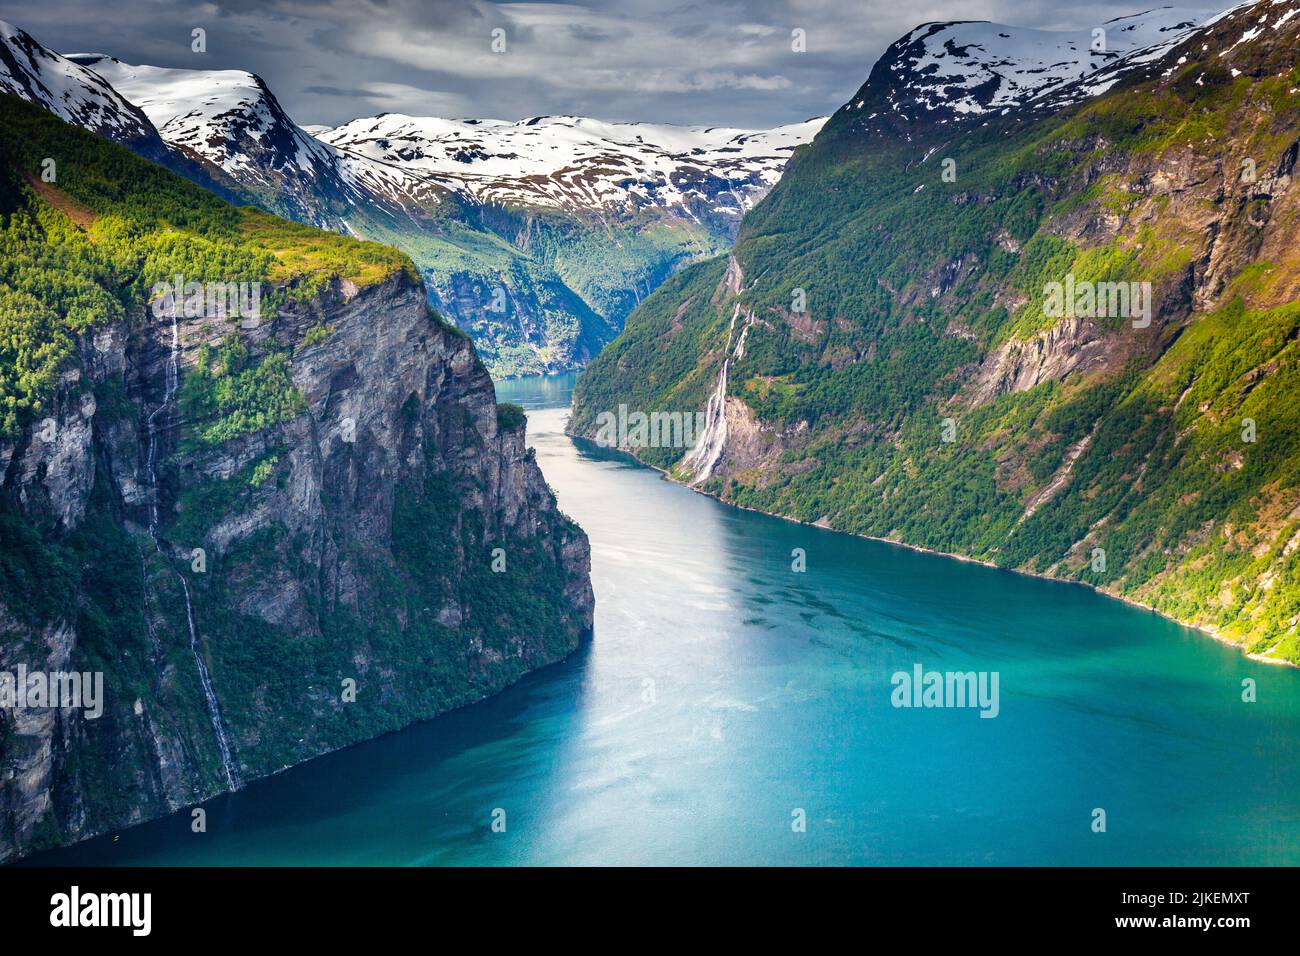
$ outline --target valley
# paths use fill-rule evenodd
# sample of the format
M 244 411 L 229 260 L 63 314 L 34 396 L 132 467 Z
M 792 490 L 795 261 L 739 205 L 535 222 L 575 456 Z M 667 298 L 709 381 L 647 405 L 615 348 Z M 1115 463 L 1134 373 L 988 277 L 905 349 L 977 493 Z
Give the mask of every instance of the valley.
M 92 718 L 55 707 L 7 710 L 0 717 L 0 861 L 168 814 L 314 757 L 476 701 L 575 651 L 592 629 L 587 536 L 563 514 L 524 443 L 523 416 L 495 401 L 491 379 L 467 337 L 432 312 L 414 264 L 391 248 L 280 220 L 252 207 L 238 207 L 111 142 L 13 97 L 0 96 L 0 317 L 5 322 L 0 357 L 0 671 L 97 673 L 105 691 Z M 207 297 L 159 293 L 179 274 L 203 292 L 208 281 L 260 287 L 260 319 L 206 310 Z M 31 189 L 46 156 L 58 158 L 57 182 Z M 492 568 L 495 548 L 513 557 L 507 574 Z
M 1300 685 L 1291 669 L 1264 666 L 1180 626 L 1074 585 L 1045 581 L 801 525 L 725 505 L 670 482 L 623 454 L 565 434 L 575 376 L 561 375 L 500 382 L 497 398 L 527 409 L 529 440 L 562 508 L 585 529 L 591 540 L 596 639 L 573 656 L 478 704 L 307 763 L 207 803 L 209 831 L 194 835 L 186 812 L 31 860 L 45 865 L 539 865 L 893 865 L 1295 865 L 1300 839 L 1290 797 L 1300 785 Z M 926 674 L 983 672 L 985 707 L 925 707 L 925 686 L 918 707 L 895 706 L 898 673 L 911 677 L 920 661 Z M 1091 830 L 1097 807 L 1107 811 L 1107 833 Z M 1242 701 L 1244 680 L 1256 682 L 1257 702 Z M 796 547 L 807 553 L 804 572 L 791 568 Z M 491 828 L 497 810 L 505 813 L 504 833 Z
M 309 131 L 295 123 L 259 76 L 236 70 L 178 69 L 129 64 L 103 53 L 56 54 L 13 25 L 0 23 L 0 90 L 28 99 L 166 165 L 231 199 L 303 223 L 393 245 L 411 257 L 424 277 L 431 305 L 469 334 L 495 377 L 582 368 L 619 331 L 626 316 L 674 271 L 727 250 L 743 215 L 772 187 L 795 147 L 812 139 L 825 117 L 766 131 L 606 122 L 571 116 L 535 117 L 520 121 L 460 120 L 385 114 Z
M 90 687 L 71 704 L 0 705 L 0 861 L 51 865 L 432 865 L 1279 866 L 1300 863 L 1294 796 L 1300 776 L 1300 219 L 1300 0 L 1258 0 L 1229 8 L 1159 7 L 1078 30 L 947 20 L 916 25 L 854 71 L 833 115 L 789 122 L 805 88 L 759 68 L 648 78 L 637 96 L 768 96 L 766 128 L 596 120 L 576 92 L 560 112 L 499 120 L 351 110 L 367 90 L 315 84 L 350 104 L 343 123 L 300 125 L 262 76 L 202 59 L 55 51 L 18 26 L 0 21 L 0 676 Z M 809 83 L 785 25 L 738 24 L 736 40 Z M 478 47 L 463 60 L 476 85 L 505 88 L 530 60 L 484 60 Z

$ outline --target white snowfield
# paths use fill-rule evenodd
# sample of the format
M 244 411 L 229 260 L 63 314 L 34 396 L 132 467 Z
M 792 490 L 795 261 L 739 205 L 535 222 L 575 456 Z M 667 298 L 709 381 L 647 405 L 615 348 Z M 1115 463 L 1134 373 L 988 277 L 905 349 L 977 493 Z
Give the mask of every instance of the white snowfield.
M 243 185 L 282 187 L 286 176 L 306 181 L 337 181 L 404 206 L 437 200 L 439 190 L 453 190 L 475 201 L 575 211 L 658 206 L 677 210 L 702 208 L 738 217 L 775 184 L 795 147 L 812 139 L 826 117 L 765 131 L 608 122 L 578 117 L 541 117 L 518 121 L 445 119 L 388 114 L 355 120 L 338 127 L 295 125 L 260 78 L 240 70 L 203 71 L 128 64 L 104 53 L 79 53 L 60 58 L 81 78 L 86 74 L 142 111 L 168 144 L 202 156 Z
M 158 131 L 165 143 L 208 160 L 240 183 L 291 193 L 319 193 L 357 205 L 377 203 L 405 216 L 438 202 L 450 190 L 474 202 L 507 204 L 575 213 L 662 208 L 682 216 L 735 221 L 775 184 L 796 147 L 813 139 L 826 117 L 766 130 L 608 122 L 574 116 L 546 116 L 516 121 L 418 117 L 392 113 L 356 119 L 336 127 L 296 125 L 259 77 L 247 72 L 183 70 L 126 64 L 102 53 L 59 56 L 23 32 L 0 21 L 0 86 L 69 120 L 121 140 Z M 1053 109 L 1103 92 L 1132 69 L 1158 58 L 1197 29 L 1241 7 L 1161 7 L 1107 22 L 1094 30 L 1044 31 L 983 22 L 928 23 L 891 45 L 861 95 L 843 109 L 854 112 L 873 102 L 867 122 L 884 113 L 907 121 L 923 115 L 942 123 L 1007 113 L 1022 107 Z M 1259 29 L 1281 26 L 1294 12 L 1294 0 L 1275 0 L 1263 8 Z M 884 105 L 870 93 L 879 87 Z
M 286 160 L 305 170 L 317 164 L 330 167 L 334 162 L 332 151 L 291 122 L 256 74 L 236 70 L 208 71 L 163 68 L 125 63 L 105 54 L 67 54 L 68 58 L 92 70 L 147 115 L 167 143 L 198 153 L 243 183 L 270 184 L 266 169 L 245 151 L 231 148 L 246 138 L 265 149 L 282 151 Z
M 437 194 L 398 167 L 375 162 L 328 145 L 292 121 L 263 81 L 253 73 L 237 70 L 209 71 L 163 68 L 129 64 L 105 54 L 79 53 L 67 57 L 92 70 L 143 111 L 169 145 L 203 156 L 241 185 L 284 190 L 310 186 L 355 204 L 379 202 L 394 209 L 406 209 L 437 200 Z
M 69 122 L 122 141 L 149 138 L 152 134 L 148 124 L 123 96 L 99 75 L 47 49 L 24 31 L 0 20 L 0 90 L 34 103 Z
M 1105 22 L 1092 30 L 1044 31 L 987 22 L 926 23 L 892 45 L 891 86 L 886 97 L 889 111 L 909 116 L 927 113 L 949 114 L 956 118 L 1009 112 L 1025 105 L 1057 107 L 1105 92 L 1127 72 L 1139 65 L 1157 59 L 1196 30 L 1230 12 L 1232 7 L 1162 7 Z M 867 102 L 859 98 L 850 108 L 861 109 Z
M 454 120 L 383 113 L 375 117 L 357 119 L 318 134 L 322 140 L 340 148 L 435 180 L 481 202 L 509 203 L 566 210 L 657 205 L 671 207 L 714 196 L 716 210 L 743 213 L 776 182 L 795 147 L 812 139 L 825 121 L 825 116 L 768 130 L 608 122 L 573 116 L 547 116 L 515 121 L 489 120 Z

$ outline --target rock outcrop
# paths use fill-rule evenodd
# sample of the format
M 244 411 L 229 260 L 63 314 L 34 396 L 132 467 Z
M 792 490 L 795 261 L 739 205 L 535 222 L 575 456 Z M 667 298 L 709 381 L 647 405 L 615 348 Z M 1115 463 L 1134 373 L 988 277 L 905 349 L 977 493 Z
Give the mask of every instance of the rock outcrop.
M 141 315 L 83 334 L 46 414 L 0 450 L 7 538 L 24 567 L 44 569 L 25 603 L 0 601 L 0 670 L 103 672 L 103 715 L 50 707 L 0 710 L 0 861 L 158 816 L 318 755 L 481 698 L 574 650 L 593 623 L 588 544 L 582 531 L 559 511 L 514 417 L 499 416 L 492 383 L 468 339 L 430 313 L 421 283 L 404 270 L 363 289 L 336 280 L 317 295 L 294 297 L 271 318 L 239 331 L 226 319 L 180 319 L 175 353 L 170 319 Z M 296 403 L 280 420 L 214 439 L 195 416 L 199 366 L 236 339 L 251 361 L 285 355 Z M 180 386 L 168 403 L 168 367 L 176 358 Z M 150 464 L 150 418 L 156 411 L 157 459 Z M 150 502 L 157 505 L 157 534 L 150 534 Z

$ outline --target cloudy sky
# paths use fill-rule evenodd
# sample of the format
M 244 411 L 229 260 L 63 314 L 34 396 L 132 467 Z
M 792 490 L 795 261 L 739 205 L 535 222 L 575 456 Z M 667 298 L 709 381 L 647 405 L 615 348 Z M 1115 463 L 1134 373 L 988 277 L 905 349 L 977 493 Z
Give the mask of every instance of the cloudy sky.
M 1087 27 L 1158 4 L 1152 0 L 1113 3 L 1066 0 L 589 0 L 581 2 L 488 2 L 484 0 L 95 0 L 29 0 L 21 6 L 0 5 L 0 15 L 60 52 L 107 52 L 133 64 L 249 70 L 261 74 L 299 124 L 336 124 L 357 116 L 389 111 L 425 115 L 513 119 L 542 114 L 578 114 L 608 119 L 758 127 L 796 121 L 836 110 L 861 84 L 886 45 L 922 21 L 980 19 L 1051 29 Z M 191 52 L 191 30 L 206 30 L 207 53 Z M 806 51 L 792 50 L 795 30 L 804 31 Z

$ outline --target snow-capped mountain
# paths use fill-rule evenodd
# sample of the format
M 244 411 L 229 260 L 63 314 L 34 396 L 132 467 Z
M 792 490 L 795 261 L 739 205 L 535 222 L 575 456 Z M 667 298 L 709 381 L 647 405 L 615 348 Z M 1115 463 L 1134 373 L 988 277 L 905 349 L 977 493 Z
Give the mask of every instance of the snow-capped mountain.
M 169 146 L 208 165 L 232 184 L 266 198 L 277 211 L 292 218 L 326 228 L 349 229 L 349 210 L 384 208 L 393 216 L 420 204 L 408 187 L 413 184 L 401 171 L 346 154 L 319 140 L 293 122 L 264 81 L 253 73 L 236 70 L 189 70 L 128 64 L 106 54 L 70 53 L 66 59 L 95 73 L 146 115 Z
M 863 129 L 897 129 L 916 122 L 944 124 L 1008 113 L 1021 109 L 1051 110 L 1104 92 L 1128 73 L 1159 58 L 1198 29 L 1224 14 L 1232 5 L 1220 4 L 1207 7 L 1161 7 L 1099 24 L 1096 28 L 1064 31 L 1037 30 L 987 22 L 950 22 L 922 24 L 891 45 L 874 67 L 866 84 L 838 115 L 851 117 L 854 125 Z
M 472 334 L 490 365 L 499 374 L 575 367 L 582 364 L 618 331 L 627 312 L 679 267 L 727 248 L 743 214 L 776 182 L 794 147 L 813 138 L 823 119 L 765 131 L 611 123 L 572 117 L 548 117 L 516 122 L 379 116 L 333 128 L 297 126 L 259 76 L 239 70 L 202 71 L 127 64 L 107 54 L 70 54 L 66 59 L 75 69 L 92 71 L 141 111 L 173 152 L 247 200 L 289 218 L 386 242 L 405 250 L 423 271 L 433 305 Z
M 104 54 L 58 55 L 11 26 L 0 29 L 0 86 L 147 154 L 163 149 L 167 165 L 194 167 L 185 173 L 286 217 L 387 242 L 405 250 L 424 273 L 433 303 L 472 334 L 495 371 L 505 373 L 570 368 L 581 364 L 617 332 L 629 311 L 679 267 L 728 249 L 744 214 L 777 182 L 796 147 L 813 139 L 827 121 L 821 118 L 763 131 L 613 122 L 553 115 L 518 121 L 431 118 L 392 114 L 357 119 L 333 128 L 297 126 L 259 76 L 241 71 L 200 71 L 129 65 Z M 825 134 L 887 132 L 909 139 L 924 130 L 1014 114 L 1055 110 L 1096 94 L 1163 57 L 1223 9 L 1163 7 L 1100 24 L 1097 30 L 1043 31 L 985 23 L 927 23 L 888 48 L 858 94 L 829 120 Z
M 739 216 L 772 186 L 797 145 L 810 141 L 825 121 L 823 117 L 764 131 L 607 122 L 582 117 L 544 116 L 514 122 L 495 120 L 450 120 L 389 113 L 355 120 L 317 135 L 334 146 L 435 180 L 479 202 L 569 211 L 612 209 L 635 210 L 650 206 L 685 209 L 702 203 L 713 212 Z
M 166 148 L 153 126 L 145 115 L 99 75 L 46 48 L 24 31 L 0 20 L 0 90 L 36 104 L 64 119 L 129 147 L 152 159 L 157 159 L 166 153 Z
M 71 54 L 66 59 L 92 70 L 129 101 L 139 107 L 169 144 L 207 159 L 230 176 L 249 185 L 278 186 L 277 175 L 289 170 L 326 176 L 336 167 L 331 151 L 293 123 L 262 80 L 254 74 L 238 70 L 204 71 L 131 65 L 104 54 Z
M 794 148 L 813 137 L 825 118 L 765 131 L 605 122 L 577 117 L 543 117 L 521 121 L 453 120 L 388 114 L 354 120 L 337 128 L 297 126 L 261 78 L 247 71 L 178 69 L 128 64 L 106 54 L 68 54 L 65 61 L 93 72 L 146 115 L 170 147 L 207 162 L 239 186 L 297 200 L 289 215 L 336 229 L 347 216 L 337 207 L 385 205 L 396 215 L 424 206 L 449 189 L 474 202 L 571 212 L 614 209 L 632 211 L 653 206 L 685 211 L 698 207 L 736 219 L 774 184 Z

